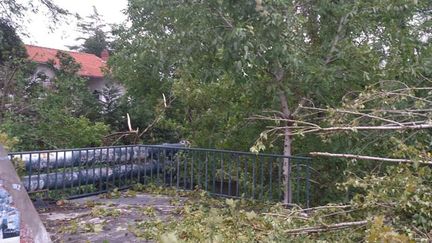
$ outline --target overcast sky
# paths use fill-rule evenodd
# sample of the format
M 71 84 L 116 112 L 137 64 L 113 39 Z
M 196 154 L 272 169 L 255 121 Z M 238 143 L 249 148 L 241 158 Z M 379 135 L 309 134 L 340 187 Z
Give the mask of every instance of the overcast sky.
M 27 37 L 22 37 L 26 44 L 30 44 L 66 50 L 68 45 L 73 45 L 78 43 L 74 40 L 81 35 L 77 31 L 77 23 L 75 19 L 71 18 L 67 23 L 63 23 L 58 26 L 56 26 L 54 31 L 50 31 L 49 24 L 51 20 L 42 13 L 41 13 L 28 16 L 29 21 L 26 25 L 26 30 L 29 36 Z M 110 23 L 118 24 L 122 23 L 126 18 L 122 11 L 127 7 L 127 0 L 54 0 L 55 3 L 73 13 L 78 13 L 82 18 L 90 15 L 93 11 L 92 5 L 96 7 L 98 11 L 104 18 L 107 23 L 112 24 Z

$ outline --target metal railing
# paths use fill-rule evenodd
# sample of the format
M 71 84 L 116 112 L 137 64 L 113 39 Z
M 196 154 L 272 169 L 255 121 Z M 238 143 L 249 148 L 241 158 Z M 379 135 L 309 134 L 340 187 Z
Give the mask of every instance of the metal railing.
M 42 151 L 9 153 L 9 158 L 22 166 L 25 171 L 22 176 L 23 183 L 29 193 L 47 193 L 48 197 L 59 198 L 76 198 L 109 191 L 115 188 L 122 189 L 127 188 L 139 183 L 144 185 L 153 184 L 187 190 L 199 188 L 207 191 L 214 195 L 228 197 L 239 197 L 267 201 L 282 201 L 285 190 L 283 180 L 283 165 L 284 159 L 288 159 L 291 166 L 291 171 L 289 183 L 292 193 L 293 203 L 309 207 L 310 198 L 310 158 L 304 157 L 289 157 L 272 154 L 257 154 L 245 152 L 195 148 L 187 148 L 180 144 L 166 144 L 162 145 L 142 145 Z

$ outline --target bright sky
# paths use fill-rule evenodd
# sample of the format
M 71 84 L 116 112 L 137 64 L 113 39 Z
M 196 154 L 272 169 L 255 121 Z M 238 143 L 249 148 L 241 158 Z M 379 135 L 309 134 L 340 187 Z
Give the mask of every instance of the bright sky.
M 67 23 L 63 23 L 55 27 L 54 31 L 51 31 L 49 27 L 50 19 L 42 13 L 41 13 L 28 16 L 29 20 L 27 24 L 26 30 L 29 36 L 27 37 L 21 37 L 26 44 L 30 44 L 54 48 L 67 50 L 66 46 L 78 44 L 75 39 L 81 35 L 77 30 L 77 22 L 74 18 L 70 18 Z M 92 5 L 96 7 L 100 15 L 102 15 L 105 20 L 108 24 L 121 24 L 126 18 L 122 12 L 127 6 L 127 0 L 54 0 L 55 3 L 73 13 L 78 13 L 81 17 L 85 17 L 93 13 Z

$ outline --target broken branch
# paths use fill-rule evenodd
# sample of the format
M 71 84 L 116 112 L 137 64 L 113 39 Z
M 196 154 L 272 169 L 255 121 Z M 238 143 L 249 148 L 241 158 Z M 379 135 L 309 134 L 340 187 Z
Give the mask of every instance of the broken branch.
M 380 157 L 368 156 L 349 154 L 335 154 L 324 152 L 311 152 L 310 155 L 316 157 L 321 156 L 325 157 L 346 158 L 350 159 L 367 160 L 380 161 L 384 162 L 403 163 L 413 163 L 417 162 L 422 164 L 431 165 L 432 165 L 432 161 L 417 161 L 409 159 L 400 159 L 386 158 Z
M 361 221 L 357 221 L 340 223 L 336 224 L 328 225 L 322 225 L 318 226 L 301 228 L 293 229 L 285 231 L 288 234 L 304 234 L 317 233 L 322 232 L 339 230 L 344 229 L 351 227 L 358 226 L 363 226 L 367 224 L 368 222 L 367 220 L 363 220 Z

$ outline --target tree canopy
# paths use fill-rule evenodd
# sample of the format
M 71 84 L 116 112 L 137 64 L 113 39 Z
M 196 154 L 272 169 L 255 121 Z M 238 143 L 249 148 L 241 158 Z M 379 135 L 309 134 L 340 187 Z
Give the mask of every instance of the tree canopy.
M 84 80 L 73 74 L 76 67 L 67 55 L 59 54 L 65 65 L 59 71 L 55 92 L 37 92 L 37 84 L 21 104 L 38 99 L 35 107 L 23 109 L 29 114 L 22 114 L 22 108 L 2 115 L 8 119 L 0 125 L 0 129 L 13 137 L 25 137 L 19 132 L 33 130 L 26 125 L 31 124 L 37 128 L 40 147 L 98 145 L 110 129 L 100 121 L 108 123 L 120 133 L 136 137 L 130 140 L 115 139 L 115 142 L 131 142 L 158 143 L 188 139 L 193 146 L 279 153 L 289 156 L 295 154 L 311 154 L 317 156 L 312 163 L 316 175 L 313 192 L 321 203 L 349 203 L 350 211 L 328 212 L 339 216 L 331 222 L 355 219 L 368 229 L 363 233 L 341 232 L 342 239 L 373 241 L 384 239 L 430 239 L 431 228 L 429 167 L 432 157 L 431 74 L 432 61 L 431 23 L 432 2 L 427 0 L 333 1 L 220 0 L 214 1 L 128 0 L 127 24 L 116 28 L 109 65 L 110 75 L 124 85 L 127 93 L 121 101 L 122 111 L 110 110 L 115 100 L 107 100 L 104 110 L 108 116 L 116 115 L 119 119 L 108 118 L 88 107 L 97 107 L 84 90 Z M 108 45 L 96 11 L 89 21 L 80 25 L 87 35 L 81 50 L 96 54 Z M 288 184 L 292 167 L 290 159 L 284 159 L 285 205 L 291 204 L 291 192 Z M 117 121 L 125 116 L 130 117 L 129 132 Z M 75 135 L 65 143 L 61 138 L 74 131 Z M 8 35 L 3 43 L 12 43 L 15 35 Z M 241 217 L 228 210 L 225 214 L 232 218 Z M 23 78 L 17 79 L 16 85 L 26 86 Z M 298 228 L 284 233 L 297 234 Z M 371 163 L 359 163 L 364 159 L 375 161 Z M 107 90 L 106 94 L 115 94 L 114 90 Z M 5 24 L 4 31 L 12 30 Z M 285 227 L 290 224 L 277 221 Z M 199 217 L 191 220 L 206 221 Z
M 78 29 L 82 36 L 78 37 L 75 41 L 83 41 L 82 45 L 73 46 L 69 46 L 70 49 L 93 54 L 97 56 L 101 57 L 101 53 L 105 50 L 110 49 L 109 35 L 109 31 L 110 27 L 103 21 L 102 17 L 97 10 L 95 6 L 93 6 L 93 13 L 85 18 L 80 20 L 78 24 Z

